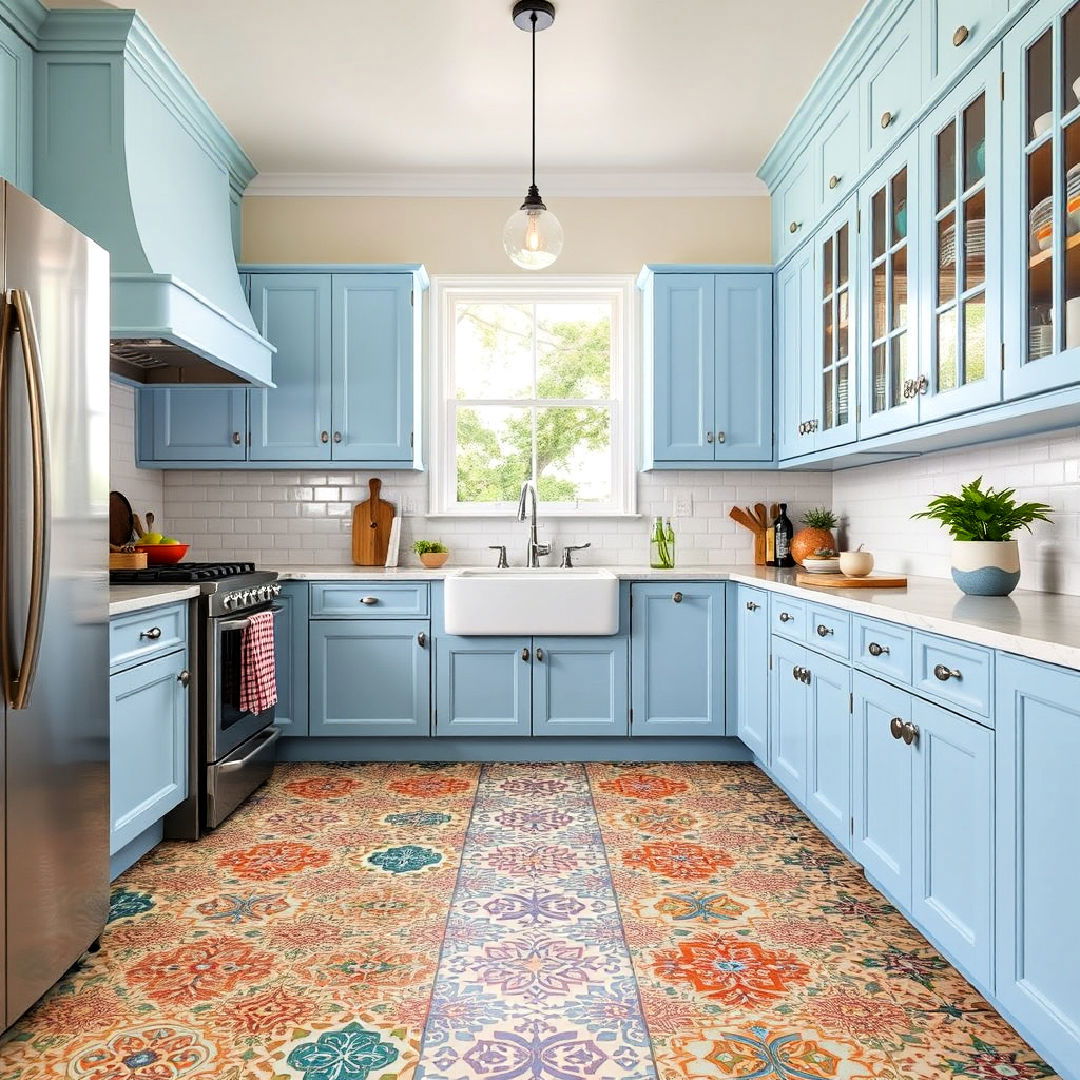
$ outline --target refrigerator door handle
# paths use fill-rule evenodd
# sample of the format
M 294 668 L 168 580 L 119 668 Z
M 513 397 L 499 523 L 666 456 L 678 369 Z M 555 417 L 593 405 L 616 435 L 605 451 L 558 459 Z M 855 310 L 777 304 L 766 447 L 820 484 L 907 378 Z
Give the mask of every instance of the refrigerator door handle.
M 50 553 L 49 521 L 51 497 L 43 382 L 39 343 L 29 294 L 24 290 L 11 290 L 4 314 L 3 350 L 6 357 L 12 321 L 21 338 L 25 380 L 30 417 L 33 465 L 31 578 L 22 657 L 12 679 L 9 670 L 4 673 L 9 703 L 14 710 L 26 709 L 29 704 L 38 661 L 44 624 Z M 10 663 L 10 645 L 4 640 L 3 647 L 5 669 Z M 11 479 L 5 476 L 5 489 Z M 3 635 L 7 633 L 5 617 Z

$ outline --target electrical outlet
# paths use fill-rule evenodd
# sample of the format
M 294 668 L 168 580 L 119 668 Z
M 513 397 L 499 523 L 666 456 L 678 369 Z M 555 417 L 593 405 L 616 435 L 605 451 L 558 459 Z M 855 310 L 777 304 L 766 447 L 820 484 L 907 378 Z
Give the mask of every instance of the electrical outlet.
M 691 491 L 687 489 L 680 489 L 675 492 L 673 503 L 673 516 L 679 518 L 688 518 L 693 516 L 693 496 Z
M 401 498 L 401 513 L 405 516 L 416 516 L 419 512 L 419 501 L 416 495 L 410 494 L 403 494 Z

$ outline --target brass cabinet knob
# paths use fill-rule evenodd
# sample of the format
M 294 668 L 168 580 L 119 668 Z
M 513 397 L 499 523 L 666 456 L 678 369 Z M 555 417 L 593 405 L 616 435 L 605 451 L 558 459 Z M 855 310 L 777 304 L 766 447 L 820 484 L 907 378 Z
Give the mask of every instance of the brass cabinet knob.
M 890 721 L 889 731 L 892 737 L 896 740 L 900 740 L 903 736 L 905 726 L 905 722 L 899 717 L 893 717 Z
M 906 745 L 910 746 L 918 741 L 920 730 L 914 723 L 908 721 L 903 725 L 902 736 L 903 740 Z
M 894 120 L 894 113 L 887 111 L 881 115 L 880 125 L 882 129 L 886 129 L 891 126 Z
M 831 191 L 832 190 L 836 189 L 839 185 L 841 181 L 840 177 L 834 174 L 829 178 L 828 185 Z
M 952 43 L 954 47 L 958 47 L 965 43 L 970 38 L 970 29 L 965 25 L 960 25 L 954 32 L 952 39 Z
M 800 223 L 793 221 L 789 224 L 789 233 L 794 234 L 798 231 L 801 227 Z

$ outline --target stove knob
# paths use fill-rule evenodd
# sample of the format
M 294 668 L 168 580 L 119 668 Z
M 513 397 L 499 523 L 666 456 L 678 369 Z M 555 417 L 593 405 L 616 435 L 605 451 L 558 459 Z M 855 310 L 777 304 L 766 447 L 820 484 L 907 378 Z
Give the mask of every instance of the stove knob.
M 232 594 L 224 594 L 222 600 L 222 605 L 225 610 L 231 609 L 234 603 L 234 599 Z
M 270 591 L 269 586 L 261 586 L 258 590 L 258 597 L 261 602 L 267 602 L 270 598 Z
M 245 605 L 251 605 L 255 599 L 254 590 L 250 589 L 244 590 L 243 599 Z
M 270 586 L 271 591 L 271 595 L 275 597 L 279 595 L 282 591 L 282 587 L 279 583 L 275 583 Z

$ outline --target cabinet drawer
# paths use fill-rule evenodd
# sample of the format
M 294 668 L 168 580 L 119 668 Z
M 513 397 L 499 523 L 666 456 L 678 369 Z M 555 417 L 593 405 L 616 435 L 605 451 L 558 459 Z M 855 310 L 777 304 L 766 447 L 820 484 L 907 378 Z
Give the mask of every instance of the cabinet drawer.
M 806 640 L 807 605 L 804 601 L 781 595 L 773 594 L 770 598 L 770 625 L 773 632 L 797 641 Z
M 867 164 L 884 154 L 911 125 L 922 102 L 922 73 L 920 22 L 920 5 L 911 3 L 879 46 L 861 76 L 861 125 L 864 132 L 863 148 Z
M 848 613 L 827 606 L 809 605 L 806 623 L 806 641 L 811 647 L 844 659 L 848 659 L 850 652 L 850 618 Z
M 816 150 L 808 148 L 802 158 L 794 163 L 783 183 L 772 198 L 773 244 L 775 262 L 780 263 L 812 234 L 815 213 L 814 178 L 810 163 Z
M 383 585 L 383 584 L 345 583 L 313 584 L 311 588 L 311 616 L 316 617 L 346 617 L 381 618 L 426 617 L 428 613 L 428 587 L 426 583 Z
M 178 603 L 171 605 L 118 616 L 110 619 L 110 668 L 114 670 L 164 655 L 187 644 L 187 603 Z
M 912 631 L 908 628 L 857 615 L 852 617 L 852 661 L 856 666 L 893 682 L 910 685 L 912 666 Z
M 914 686 L 930 697 L 945 701 L 983 717 L 990 717 L 993 655 L 989 650 L 948 639 L 917 632 L 914 636 Z
M 829 213 L 854 190 L 859 172 L 860 152 L 859 105 L 858 86 L 854 85 L 836 105 L 826 121 L 819 136 L 820 146 L 818 154 L 817 200 L 824 213 Z

